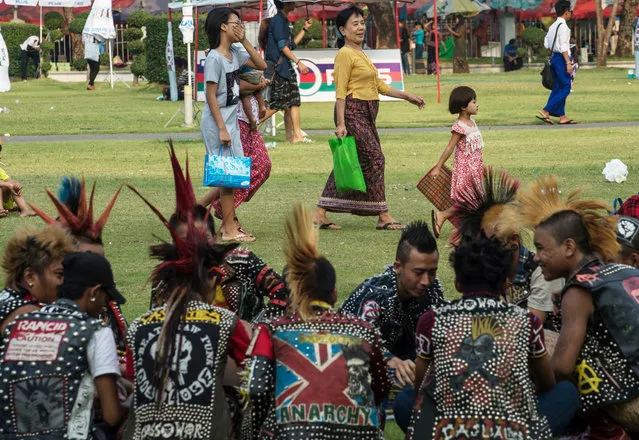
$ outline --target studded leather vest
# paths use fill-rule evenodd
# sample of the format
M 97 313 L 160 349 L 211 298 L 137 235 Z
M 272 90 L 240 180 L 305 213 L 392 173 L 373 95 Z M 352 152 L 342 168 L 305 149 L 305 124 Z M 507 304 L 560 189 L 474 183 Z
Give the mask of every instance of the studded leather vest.
M 81 312 L 78 306 L 70 300 L 62 299 L 55 303 L 45 306 L 40 310 L 20 316 L 8 326 L 0 353 L 1 371 L 0 394 L 3 400 L 0 406 L 0 439 L 26 439 L 51 440 L 65 438 L 71 440 L 83 440 L 91 438 L 93 391 L 94 387 L 87 359 L 87 347 L 94 333 L 102 326 L 101 322 Z
M 320 438 L 329 439 L 383 439 L 380 416 L 377 405 L 389 387 L 380 341 L 373 328 L 351 315 L 343 315 L 328 311 L 316 320 L 304 321 L 297 315 L 282 317 L 271 324 L 275 364 L 275 411 L 274 424 L 275 438 L 282 439 Z
M 5 288 L 4 290 L 0 291 L 0 326 L 4 323 L 5 319 L 19 308 L 24 306 L 28 304 L 34 304 L 26 298 L 24 293 L 9 288 Z
M 519 307 L 487 296 L 474 296 L 464 298 L 435 309 L 435 320 L 432 332 L 432 342 L 434 349 L 434 399 L 437 404 L 437 412 L 434 421 L 433 439 L 458 438 L 514 438 L 535 440 L 552 438 L 547 419 L 538 412 L 536 396 L 528 367 L 531 328 L 528 313 Z
M 152 383 L 158 341 L 166 315 L 166 307 L 155 308 L 135 320 L 129 327 L 128 342 L 133 352 L 135 373 L 134 418 L 134 439 L 139 440 L 191 439 L 196 440 L 228 439 L 230 419 L 222 384 L 222 380 L 227 359 L 230 336 L 238 320 L 231 311 L 192 300 L 187 307 L 186 317 L 176 341 L 174 354 L 162 406 L 157 405 L 157 391 Z
M 626 402 L 639 395 L 639 326 L 636 321 L 639 314 L 639 270 L 626 265 L 612 264 L 606 265 L 600 261 L 596 260 L 587 264 L 577 272 L 565 286 L 561 296 L 571 287 L 580 287 L 586 290 L 592 295 L 595 311 L 588 323 L 585 339 L 577 361 L 575 371 L 577 386 L 581 396 L 581 413 L 586 414 L 604 405 Z

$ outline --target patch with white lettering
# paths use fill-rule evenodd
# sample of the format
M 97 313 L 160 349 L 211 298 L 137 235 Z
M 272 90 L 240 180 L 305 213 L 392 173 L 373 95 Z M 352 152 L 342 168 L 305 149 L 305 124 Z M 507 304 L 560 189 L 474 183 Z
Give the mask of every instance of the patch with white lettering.
M 32 362 L 45 361 L 55 361 L 64 336 L 68 328 L 69 324 L 62 321 L 51 321 L 19 320 L 14 326 L 11 332 L 4 359 L 5 362 L 14 361 Z

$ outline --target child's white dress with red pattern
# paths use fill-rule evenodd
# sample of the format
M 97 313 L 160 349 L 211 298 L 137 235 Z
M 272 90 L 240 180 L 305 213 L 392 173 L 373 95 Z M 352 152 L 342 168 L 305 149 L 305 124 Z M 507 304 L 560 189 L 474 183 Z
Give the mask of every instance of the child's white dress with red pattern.
M 463 201 L 463 194 L 467 194 L 472 182 L 481 186 L 483 174 L 483 152 L 484 142 L 476 123 L 472 120 L 472 126 L 467 125 L 458 119 L 451 128 L 451 133 L 460 133 L 462 137 L 457 144 L 455 148 L 451 187 L 451 198 L 457 202 Z

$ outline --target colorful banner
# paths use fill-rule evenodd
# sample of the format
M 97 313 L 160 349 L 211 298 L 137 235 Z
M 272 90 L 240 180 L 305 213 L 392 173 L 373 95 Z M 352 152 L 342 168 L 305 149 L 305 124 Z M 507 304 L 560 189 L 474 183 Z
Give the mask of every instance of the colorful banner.
M 334 69 L 334 59 L 337 53 L 336 49 L 323 49 L 319 50 L 296 50 L 295 54 L 309 69 L 309 73 L 301 76 L 296 66 L 295 69 L 298 75 L 298 81 L 302 102 L 335 102 L 335 87 L 333 75 Z M 380 50 L 366 50 L 365 52 L 378 70 L 381 79 L 395 89 L 404 90 L 400 51 L 396 49 L 382 49 Z M 196 77 L 197 85 L 197 101 L 205 101 L 204 65 L 205 57 L 204 51 L 199 51 L 197 55 Z M 388 101 L 396 99 L 383 96 L 379 96 L 381 100 Z
M 178 101 L 178 94 L 176 78 L 173 44 L 172 25 L 171 21 L 168 21 L 168 30 L 166 48 L 166 58 L 168 77 L 169 77 L 170 97 L 171 101 Z

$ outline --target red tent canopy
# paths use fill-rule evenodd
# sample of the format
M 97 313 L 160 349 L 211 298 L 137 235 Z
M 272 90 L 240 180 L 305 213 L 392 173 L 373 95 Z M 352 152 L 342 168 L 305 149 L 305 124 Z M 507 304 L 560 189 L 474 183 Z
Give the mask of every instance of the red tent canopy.
M 557 0 L 543 0 L 542 4 L 536 8 L 531 10 L 520 12 L 520 19 L 525 20 L 551 16 L 555 15 L 554 6 Z M 595 1 L 601 1 L 599 0 L 577 0 L 573 12 L 573 18 L 578 19 L 589 19 L 596 18 L 596 10 Z M 612 11 L 612 7 L 608 5 L 603 11 L 606 18 L 610 17 Z M 617 16 L 621 13 L 623 2 L 623 0 L 617 10 Z M 639 14 L 639 6 L 637 9 L 637 14 Z

